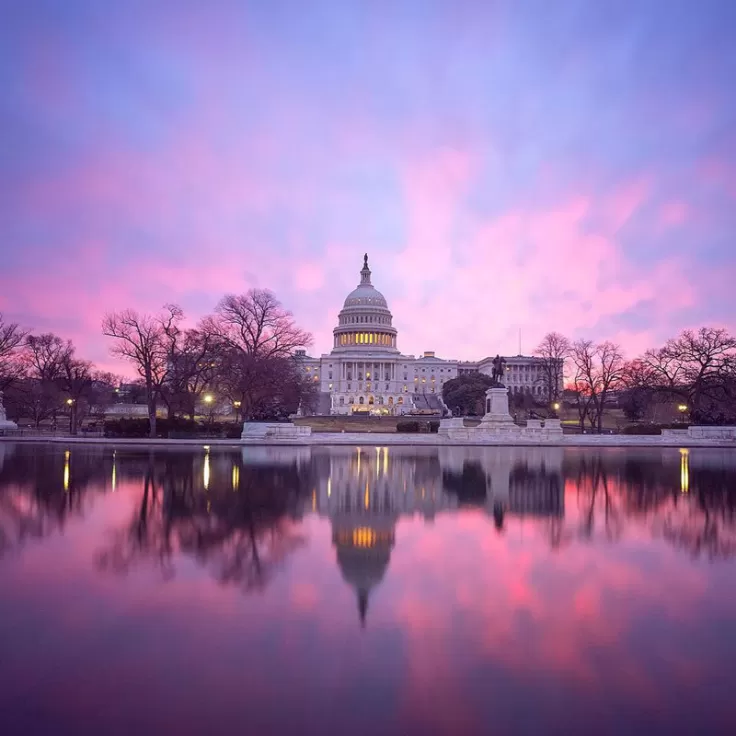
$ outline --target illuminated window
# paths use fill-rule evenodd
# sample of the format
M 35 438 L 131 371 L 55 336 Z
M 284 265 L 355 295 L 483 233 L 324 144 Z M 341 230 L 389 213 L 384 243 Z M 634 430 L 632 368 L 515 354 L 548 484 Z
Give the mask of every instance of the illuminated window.
M 397 404 L 403 405 L 404 401 L 403 402 L 403 397 L 399 396 L 397 400 Z
M 372 396 L 370 396 L 368 402 L 369 405 L 373 405 L 374 403 L 374 397 Z

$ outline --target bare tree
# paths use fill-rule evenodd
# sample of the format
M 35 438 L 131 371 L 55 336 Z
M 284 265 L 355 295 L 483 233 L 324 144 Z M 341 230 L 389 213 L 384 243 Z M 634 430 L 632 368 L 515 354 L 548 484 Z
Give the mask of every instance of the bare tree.
M 584 397 L 586 413 L 592 427 L 600 433 L 602 429 L 602 417 L 607 404 L 610 400 L 610 393 L 622 386 L 625 364 L 624 358 L 618 346 L 608 341 L 596 345 L 591 340 L 579 340 L 573 344 L 571 357 L 575 368 L 575 387 Z M 581 414 L 581 428 L 585 418 Z
M 265 359 L 291 356 L 297 348 L 305 348 L 312 344 L 312 335 L 295 324 L 292 313 L 284 308 L 272 292 L 260 289 L 251 289 L 244 295 L 226 295 L 216 307 L 214 319 L 209 321 L 209 328 L 214 330 L 220 338 L 247 355 Z
M 64 397 L 62 383 L 64 361 L 69 360 L 74 351 L 71 341 L 65 340 L 51 332 L 38 335 L 27 335 L 19 358 L 24 367 L 24 380 L 18 382 L 12 395 L 22 414 L 30 417 L 37 429 L 45 419 L 54 418 L 55 423 L 58 412 L 63 408 Z
M 141 315 L 132 309 L 106 315 L 102 324 L 103 334 L 114 339 L 115 343 L 111 349 L 112 354 L 123 358 L 132 363 L 145 385 L 151 438 L 156 438 L 156 414 L 158 401 L 172 364 L 171 359 L 180 335 L 179 324 L 183 317 L 182 309 L 175 305 L 166 305 L 161 315 Z
M 177 349 L 172 351 L 169 374 L 164 387 L 163 398 L 169 410 L 170 416 L 174 416 L 178 412 L 187 413 L 193 420 L 197 398 L 208 388 L 214 385 L 217 375 L 216 346 L 217 338 L 211 331 L 204 329 L 192 329 L 183 332 L 180 340 L 170 344 Z
M 1 312 L 0 315 L 0 392 L 23 375 L 23 366 L 18 356 L 28 332 L 16 323 L 6 322 Z
M 556 332 L 550 332 L 544 337 L 534 352 L 542 361 L 542 381 L 544 396 L 549 403 L 559 401 L 562 392 L 565 364 L 571 353 L 571 345 L 568 338 Z
M 301 400 L 307 403 L 314 403 L 314 387 L 307 387 L 294 357 L 295 349 L 309 346 L 312 342 L 312 335 L 297 326 L 291 313 L 282 306 L 273 293 L 266 290 L 252 289 L 243 295 L 228 295 L 220 301 L 213 316 L 206 319 L 200 324 L 199 331 L 214 336 L 213 345 L 216 356 L 218 388 L 236 405 L 246 418 L 265 418 L 284 415 L 296 410 Z
M 677 338 L 669 340 L 662 349 L 647 351 L 641 361 L 649 370 L 648 378 L 651 388 L 659 393 L 666 392 L 686 402 L 695 416 L 707 414 L 729 400 L 733 391 L 736 360 L 736 338 L 723 329 L 704 327 L 696 331 L 686 329 Z
M 70 434 L 77 435 L 79 418 L 85 415 L 88 405 L 88 400 L 93 384 L 93 368 L 90 362 L 75 358 L 73 350 L 64 357 L 62 364 L 61 385 L 63 390 L 67 395 L 67 401 L 69 405 L 70 421 Z

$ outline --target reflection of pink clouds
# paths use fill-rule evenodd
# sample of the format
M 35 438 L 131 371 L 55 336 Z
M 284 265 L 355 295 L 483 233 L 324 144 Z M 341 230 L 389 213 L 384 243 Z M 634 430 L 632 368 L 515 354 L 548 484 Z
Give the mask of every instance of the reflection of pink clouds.
M 6 579 L 18 610 L 52 611 L 55 627 L 68 642 L 76 642 L 80 672 L 89 680 L 89 698 L 109 697 L 111 681 L 124 688 L 123 699 L 138 691 L 136 675 L 144 666 L 148 681 L 165 680 L 181 670 L 185 685 L 227 704 L 238 692 L 220 684 L 258 676 L 248 693 L 265 711 L 278 706 L 283 687 L 294 687 L 314 704 L 327 693 L 352 693 L 377 678 L 396 690 L 396 720 L 470 733 L 482 732 L 482 712 L 512 707 L 494 685 L 500 677 L 511 686 L 547 689 L 552 681 L 571 697 L 589 696 L 593 704 L 612 695 L 639 708 L 666 707 L 668 697 L 654 671 L 661 644 L 655 637 L 646 653 L 636 649 L 637 637 L 662 616 L 693 626 L 710 600 L 701 569 L 687 563 L 671 548 L 652 542 L 646 531 L 651 519 L 632 516 L 625 537 L 617 544 L 575 541 L 554 553 L 549 547 L 546 520 L 508 517 L 504 534 L 498 535 L 489 516 L 475 509 L 437 516 L 431 525 L 416 517 L 399 521 L 389 566 L 382 582 L 371 593 L 366 630 L 360 631 L 354 590 L 341 579 L 328 521 L 308 516 L 301 529 L 309 543 L 288 560 L 264 592 L 246 597 L 237 586 L 219 585 L 206 565 L 177 552 L 174 576 L 164 581 L 154 559 L 122 577 L 96 570 L 94 561 L 114 530 L 124 528 L 135 517 L 142 484 L 124 480 L 115 495 L 95 496 L 83 519 L 71 519 L 63 534 L 26 548 L 17 575 Z M 689 687 L 713 675 L 707 666 L 667 646 L 668 687 Z M 591 483 L 569 484 L 567 489 L 565 525 L 574 530 L 587 514 L 583 500 L 593 491 Z M 121 623 L 138 633 L 131 642 L 109 650 L 110 661 L 102 665 L 88 644 L 108 637 Z M 204 667 L 186 668 L 205 653 L 218 652 Z M 161 703 L 142 695 L 138 705 L 145 711 Z M 19 665 L 25 682 L 35 682 L 32 669 Z M 76 699 L 82 714 L 86 703 Z

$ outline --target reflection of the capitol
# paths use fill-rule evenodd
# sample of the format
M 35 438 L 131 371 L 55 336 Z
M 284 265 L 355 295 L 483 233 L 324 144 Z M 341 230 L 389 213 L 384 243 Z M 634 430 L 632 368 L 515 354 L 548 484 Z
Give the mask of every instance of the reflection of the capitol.
M 388 566 L 395 539 L 396 523 L 400 517 L 423 516 L 428 523 L 439 513 L 466 505 L 480 507 L 493 516 L 496 527 L 501 530 L 505 514 L 528 515 L 561 515 L 563 507 L 561 472 L 563 450 L 559 448 L 440 448 L 336 447 L 323 454 L 324 462 L 319 462 L 320 450 L 312 453 L 313 466 L 327 472 L 325 477 L 318 473 L 312 503 L 315 512 L 330 519 L 332 526 L 332 539 L 337 551 L 337 561 L 344 579 L 356 590 L 361 623 L 365 622 L 370 591 L 382 580 Z

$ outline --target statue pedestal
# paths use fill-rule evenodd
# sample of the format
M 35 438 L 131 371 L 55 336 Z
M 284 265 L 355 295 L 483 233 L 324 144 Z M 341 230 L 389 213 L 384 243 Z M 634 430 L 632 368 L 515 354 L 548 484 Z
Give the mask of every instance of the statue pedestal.
M 509 412 L 508 399 L 508 389 L 502 386 L 490 388 L 486 392 L 486 412 L 482 419 L 478 429 L 483 430 L 500 430 L 505 431 L 517 429 Z
M 3 394 L 0 390 L 0 434 L 4 433 L 4 431 L 13 431 L 18 429 L 17 423 L 7 420 L 7 415 L 3 403 Z

